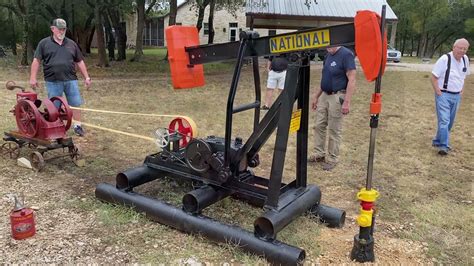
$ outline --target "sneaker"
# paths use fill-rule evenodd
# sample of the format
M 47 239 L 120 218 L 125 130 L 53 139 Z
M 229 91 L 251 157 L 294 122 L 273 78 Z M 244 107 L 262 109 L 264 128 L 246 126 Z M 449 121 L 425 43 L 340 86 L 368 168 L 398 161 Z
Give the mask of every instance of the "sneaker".
M 269 110 L 270 108 L 268 106 L 264 105 L 260 108 L 263 110 Z
M 82 137 L 83 135 L 84 137 L 85 133 L 81 125 L 74 125 L 73 129 L 75 134 Z
M 311 154 L 308 158 L 308 162 L 323 162 L 325 161 L 325 157 L 323 156 L 321 157 L 314 154 L 312 156 Z
M 440 149 L 438 152 L 439 155 L 444 156 L 448 155 L 448 150 L 446 149 Z
M 326 171 L 330 171 L 336 167 L 337 163 L 333 162 L 325 162 L 324 164 L 323 162 L 322 169 Z

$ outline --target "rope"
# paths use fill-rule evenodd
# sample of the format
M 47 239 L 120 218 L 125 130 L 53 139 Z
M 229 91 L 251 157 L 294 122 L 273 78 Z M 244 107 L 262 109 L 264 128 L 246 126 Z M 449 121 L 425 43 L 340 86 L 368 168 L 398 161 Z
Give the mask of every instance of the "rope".
M 125 135 L 142 139 L 155 142 L 155 139 L 150 137 L 140 135 L 126 132 L 112 129 L 107 128 L 91 124 L 83 122 L 80 123 L 85 126 L 98 129 L 111 132 Z
M 76 110 L 87 111 L 103 113 L 119 114 L 128 115 L 148 116 L 153 117 L 173 117 L 171 118 L 181 117 L 186 119 L 190 118 L 189 117 L 181 115 L 167 115 L 153 114 L 137 113 L 123 112 L 115 111 L 101 110 L 85 108 L 74 107 L 70 106 L 71 109 Z

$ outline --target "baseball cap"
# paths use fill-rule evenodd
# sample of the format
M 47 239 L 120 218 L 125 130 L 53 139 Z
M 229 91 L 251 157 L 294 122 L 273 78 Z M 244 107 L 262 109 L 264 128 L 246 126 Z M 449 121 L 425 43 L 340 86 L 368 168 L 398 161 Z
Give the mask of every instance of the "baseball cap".
M 67 28 L 67 25 L 65 20 L 60 18 L 58 18 L 53 20 L 52 25 L 53 26 L 57 27 L 59 29 L 63 29 Z

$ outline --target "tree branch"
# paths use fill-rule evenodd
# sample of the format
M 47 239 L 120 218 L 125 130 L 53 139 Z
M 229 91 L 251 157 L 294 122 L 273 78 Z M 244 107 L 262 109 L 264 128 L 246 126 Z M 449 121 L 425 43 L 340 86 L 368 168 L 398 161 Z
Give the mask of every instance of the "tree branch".
M 152 8 L 153 8 L 157 1 L 155 0 L 153 0 L 148 7 L 145 12 L 145 15 L 148 15 Z

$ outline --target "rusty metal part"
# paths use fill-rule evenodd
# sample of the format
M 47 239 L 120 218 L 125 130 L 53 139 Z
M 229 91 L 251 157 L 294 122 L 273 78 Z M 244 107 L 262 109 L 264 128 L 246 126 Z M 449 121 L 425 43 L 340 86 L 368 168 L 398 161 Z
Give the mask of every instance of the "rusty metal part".
M 1 154 L 2 156 L 6 156 L 8 155 L 10 159 L 15 159 L 19 158 L 21 149 L 21 145 L 16 142 L 12 141 L 8 141 L 8 142 L 2 144 L 1 149 L 0 147 Z
M 39 172 L 40 171 L 44 168 L 45 165 L 45 161 L 43 155 L 39 151 L 35 151 L 30 154 L 30 161 L 32 166 L 35 170 Z
M 13 90 L 17 88 L 19 89 L 23 92 L 25 92 L 26 89 L 24 87 L 16 85 L 17 84 L 13 81 L 7 81 L 6 84 L 6 89 L 11 90 Z
M 76 166 L 79 166 L 78 162 L 82 157 L 82 156 L 78 147 L 76 146 L 70 146 L 69 145 L 68 150 L 69 155 L 73 162 Z

